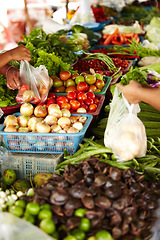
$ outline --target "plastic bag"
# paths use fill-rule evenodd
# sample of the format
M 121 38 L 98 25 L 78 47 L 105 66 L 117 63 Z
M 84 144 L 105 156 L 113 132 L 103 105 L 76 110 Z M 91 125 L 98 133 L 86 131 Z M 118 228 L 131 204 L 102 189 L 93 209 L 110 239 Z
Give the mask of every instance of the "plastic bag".
M 73 24 L 79 23 L 80 24 L 95 23 L 96 22 L 95 19 L 93 12 L 91 8 L 91 5 L 89 0 L 81 0 L 80 6 L 72 18 L 70 22 L 71 26 Z
M 12 214 L 5 212 L 0 212 L 0 240 L 42 240 L 51 240 L 55 239 L 51 237 L 45 233 L 37 227 L 21 218 L 19 218 L 15 216 Z
M 47 99 L 48 93 L 52 85 L 52 79 L 49 77 L 48 72 L 48 71 L 44 65 L 40 65 L 40 66 L 35 68 L 31 65 L 30 65 L 28 61 L 24 60 L 26 61 L 21 61 L 20 66 L 20 84 L 21 84 L 20 88 L 16 97 L 16 101 L 19 103 L 28 102 L 35 104 L 37 104 L 41 102 L 43 103 Z
M 146 155 L 147 147 L 147 139 L 146 135 L 145 128 L 142 122 L 137 116 L 137 114 L 140 110 L 139 104 L 131 104 L 125 99 L 120 90 L 116 86 L 114 93 L 112 101 L 110 105 L 110 110 L 107 124 L 104 136 L 104 142 L 105 146 L 112 149 L 114 154 L 118 161 L 127 161 L 132 159 L 135 157 L 142 157 Z

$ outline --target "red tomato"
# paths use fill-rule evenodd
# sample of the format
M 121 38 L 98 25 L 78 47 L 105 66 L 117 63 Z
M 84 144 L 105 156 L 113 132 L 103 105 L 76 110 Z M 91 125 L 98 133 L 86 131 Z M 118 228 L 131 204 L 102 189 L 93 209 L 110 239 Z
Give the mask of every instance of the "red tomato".
M 70 103 L 65 102 L 60 105 L 60 109 L 66 109 L 70 110 L 71 108 L 71 107 Z
M 82 102 L 81 107 L 86 109 L 87 112 L 88 110 L 88 104 L 87 106 L 84 102 L 83 104 Z
M 64 93 L 65 91 L 65 87 L 63 86 L 59 86 L 61 87 L 56 87 L 54 90 L 55 93 Z
M 80 82 L 77 86 L 77 90 L 81 92 L 87 92 L 89 88 L 88 84 L 85 82 Z
M 39 96 L 35 96 L 32 101 L 32 103 L 37 105 L 38 104 L 41 102 L 41 98 Z
M 87 91 L 87 97 L 88 97 L 94 100 L 95 98 L 95 94 L 93 92 L 89 91 L 88 93 Z
M 72 100 L 69 102 L 71 106 L 72 111 L 73 110 L 77 110 L 80 106 L 80 102 L 77 100 Z
M 55 104 L 56 102 L 56 100 L 52 98 L 48 98 L 46 104 L 47 109 L 50 104 Z
M 71 100 L 76 100 L 77 99 L 77 95 L 76 92 L 69 92 L 66 97 L 68 97 L 66 98 L 70 101 Z
M 63 96 L 58 96 L 56 100 L 56 101 L 59 106 L 63 103 L 69 102 L 68 101 L 67 97 Z
M 61 80 L 65 81 L 66 80 L 70 78 L 71 78 L 71 72 L 64 70 L 65 71 L 61 71 L 59 75 Z
M 94 91 L 98 88 L 94 85 L 90 85 L 88 91 L 91 92 L 96 92 Z
M 27 84 L 23 84 L 20 88 L 19 90 L 19 94 L 20 92 L 21 94 L 25 92 L 27 90 L 29 90 L 29 86 Z
M 89 106 L 90 105 L 94 103 L 93 99 L 89 98 L 88 97 L 85 101 L 84 100 L 85 104 Z
M 98 89 L 102 90 L 104 88 L 105 84 L 103 80 L 97 80 L 95 84 Z
M 65 93 L 72 92 L 76 91 L 76 87 L 74 86 L 70 86 L 65 89 Z
M 97 97 L 95 97 L 94 102 L 97 106 L 98 105 L 100 101 L 101 100 Z
M 51 91 L 48 95 L 48 99 L 49 98 L 55 99 L 56 97 L 57 96 L 53 93 Z
M 87 112 L 95 112 L 97 110 L 97 106 L 94 102 L 93 104 L 89 105 L 89 111 Z
M 41 94 L 48 94 L 48 87 L 47 86 L 43 84 L 44 85 L 40 85 L 39 92 Z
M 19 94 L 19 92 L 16 97 L 17 104 L 18 103 L 22 103 L 23 101 L 23 94 Z
M 85 101 L 83 100 L 87 99 L 87 94 L 83 92 L 81 92 L 77 94 L 77 100 L 80 101 Z

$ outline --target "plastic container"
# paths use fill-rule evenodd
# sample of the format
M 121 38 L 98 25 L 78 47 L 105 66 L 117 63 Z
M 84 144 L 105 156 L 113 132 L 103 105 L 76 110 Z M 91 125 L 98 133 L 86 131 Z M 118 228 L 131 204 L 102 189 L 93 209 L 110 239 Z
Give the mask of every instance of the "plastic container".
M 23 179 L 24 177 L 28 177 L 31 175 L 32 179 L 34 175 L 38 173 L 52 173 L 54 172 L 57 165 L 62 161 L 63 157 L 63 153 L 59 154 L 49 154 L 41 153 L 37 155 L 38 154 L 30 153 L 13 153 L 11 152 L 7 161 L 0 165 L 0 170 L 1 176 L 5 170 L 5 169 L 9 168 L 14 170 L 16 173 L 18 179 Z
M 104 78 L 106 82 L 106 83 L 104 87 L 101 92 L 97 93 L 94 94 L 96 95 L 105 95 L 110 84 L 112 80 L 112 78 L 108 76 L 104 76 Z M 67 95 L 67 93 L 53 93 L 56 95 Z
M 99 102 L 98 106 L 95 112 L 91 113 L 86 113 L 93 116 L 93 118 L 91 122 L 91 123 L 90 127 L 92 124 L 98 117 L 102 108 L 105 98 L 105 96 L 103 95 L 99 95 L 96 97 L 98 97 L 100 101 Z M 79 113 L 83 115 L 85 113 Z
M 3 124 L 0 129 L 0 134 L 3 135 L 4 141 L 6 145 L 8 150 L 12 152 L 16 152 L 39 153 L 63 153 L 64 149 L 65 149 L 70 153 L 75 153 L 87 130 L 93 118 L 93 116 L 88 114 L 83 114 L 83 116 L 87 116 L 87 120 L 83 127 L 83 129 L 78 133 L 50 133 L 46 134 L 42 133 L 34 133 L 12 132 L 5 132 L 3 131 L 5 126 Z M 21 114 L 16 112 L 15 116 L 19 116 Z M 71 114 L 74 115 L 81 115 L 81 114 Z
M 12 114 L 19 111 L 21 104 L 16 104 L 18 105 L 9 106 L 5 107 L 1 107 L 1 108 L 4 113 L 4 115 L 11 114 Z

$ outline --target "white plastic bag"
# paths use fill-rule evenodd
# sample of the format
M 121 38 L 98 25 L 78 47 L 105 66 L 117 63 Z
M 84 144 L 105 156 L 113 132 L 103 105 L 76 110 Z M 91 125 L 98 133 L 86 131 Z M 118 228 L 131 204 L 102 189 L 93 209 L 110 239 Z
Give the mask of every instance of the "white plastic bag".
M 72 18 L 70 22 L 71 26 L 72 25 L 77 23 L 80 24 L 95 23 L 95 18 L 93 12 L 91 8 L 91 5 L 89 0 L 81 0 L 81 1 L 80 5 L 78 9 Z
M 147 139 L 146 135 L 145 128 L 141 120 L 137 117 L 137 113 L 140 112 L 139 104 L 131 104 L 125 99 L 120 90 L 116 86 L 114 93 L 112 101 L 110 105 L 110 111 L 106 128 L 104 136 L 104 143 L 106 147 L 111 148 L 118 161 L 128 161 L 136 157 L 142 157 L 146 155 L 147 147 Z
M 34 104 L 37 104 L 41 102 L 45 102 L 46 98 L 47 100 L 48 93 L 52 85 L 52 81 L 48 74 L 48 71 L 44 65 L 40 65 L 39 67 L 33 67 L 29 62 L 25 60 L 26 61 L 21 61 L 20 66 L 20 88 L 16 97 L 16 101 L 19 103 L 28 102 L 30 102 Z M 25 91 L 25 95 L 24 93 Z
M 10 213 L 6 212 L 0 212 L 0 240 L 42 240 L 51 240 L 55 239 L 51 237 L 45 233 L 39 228 L 21 218 L 19 218 Z

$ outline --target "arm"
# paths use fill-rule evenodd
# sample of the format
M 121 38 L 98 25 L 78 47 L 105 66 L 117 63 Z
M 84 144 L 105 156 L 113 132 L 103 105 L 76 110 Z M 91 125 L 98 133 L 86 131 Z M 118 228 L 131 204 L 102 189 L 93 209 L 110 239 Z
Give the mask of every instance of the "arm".
M 160 88 L 142 87 L 141 84 L 140 84 L 134 80 L 131 80 L 129 84 L 125 86 L 121 85 L 122 84 L 117 84 L 117 86 L 122 92 L 124 96 L 130 103 L 134 103 L 134 104 L 138 103 L 142 101 L 150 105 L 156 109 L 160 111 Z
M 13 49 L 9 50 L 5 52 L 0 55 L 0 74 L 6 76 L 7 82 L 7 87 L 12 90 L 17 89 L 19 89 L 20 85 L 19 78 L 19 70 L 13 66 L 9 65 L 8 62 L 16 60 L 25 60 L 30 61 L 31 59 L 31 55 L 29 50 L 23 45 L 19 45 L 19 46 Z
M 19 46 L 13 49 L 9 50 L 5 52 L 0 55 L 0 69 L 4 67 L 4 66 L 9 63 L 7 62 L 18 60 L 25 60 L 30 61 L 31 59 L 31 55 L 29 50 L 23 45 L 19 45 Z M 3 71 L 3 70 L 4 69 L 0 70 Z

